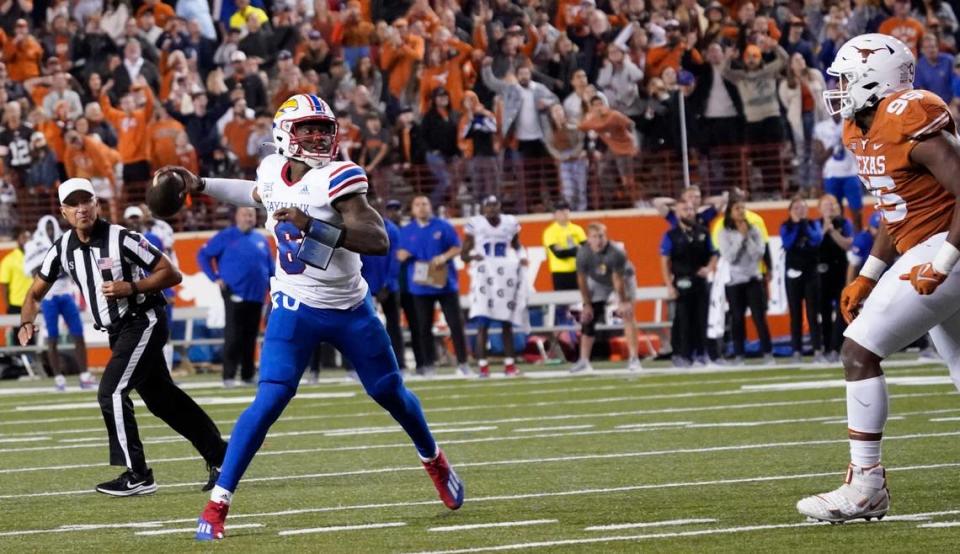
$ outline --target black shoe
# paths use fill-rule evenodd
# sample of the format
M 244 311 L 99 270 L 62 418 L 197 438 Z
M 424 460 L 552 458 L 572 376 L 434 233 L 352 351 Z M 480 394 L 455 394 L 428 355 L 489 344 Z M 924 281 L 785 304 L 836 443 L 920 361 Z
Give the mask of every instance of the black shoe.
M 207 466 L 209 473 L 209 477 L 207 483 L 200 490 L 204 492 L 207 492 L 213 489 L 216 483 L 220 476 L 221 472 L 220 468 L 208 464 Z
M 130 469 L 128 469 L 116 479 L 97 485 L 96 491 L 108 495 L 124 497 L 125 496 L 143 495 L 155 493 L 158 488 L 153 477 L 152 470 L 148 469 L 143 475 Z

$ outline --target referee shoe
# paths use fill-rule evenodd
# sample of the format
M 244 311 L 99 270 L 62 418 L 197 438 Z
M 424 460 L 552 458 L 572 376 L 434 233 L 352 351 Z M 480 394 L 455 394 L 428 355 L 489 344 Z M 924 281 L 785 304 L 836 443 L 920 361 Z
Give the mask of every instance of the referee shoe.
M 151 468 L 142 474 L 136 472 L 129 468 L 117 478 L 97 485 L 96 491 L 108 495 L 120 497 L 151 494 L 155 492 L 158 488 L 154 480 Z

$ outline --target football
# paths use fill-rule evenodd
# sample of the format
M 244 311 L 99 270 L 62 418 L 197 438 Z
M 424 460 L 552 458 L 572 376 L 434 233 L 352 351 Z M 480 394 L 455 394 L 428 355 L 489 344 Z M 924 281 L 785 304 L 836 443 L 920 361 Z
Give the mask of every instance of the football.
M 146 193 L 146 202 L 151 210 L 157 217 L 164 218 L 173 216 L 181 209 L 186 199 L 186 184 L 183 177 L 179 172 L 169 169 L 161 169 L 155 173 L 152 183 Z

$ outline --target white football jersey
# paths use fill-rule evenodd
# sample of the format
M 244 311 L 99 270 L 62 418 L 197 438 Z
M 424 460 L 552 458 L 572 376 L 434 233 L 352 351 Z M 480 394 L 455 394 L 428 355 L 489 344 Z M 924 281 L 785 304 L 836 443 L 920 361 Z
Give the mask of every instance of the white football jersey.
M 286 180 L 287 157 L 273 153 L 262 160 L 257 170 L 257 191 L 268 214 L 266 227 L 276 240 L 278 251 L 275 276 L 271 283 L 271 290 L 281 292 L 312 307 L 327 309 L 348 309 L 358 304 L 365 298 L 368 288 L 360 273 L 361 263 L 359 254 L 340 248 L 336 250 L 327 269 L 323 270 L 305 264 L 296 257 L 303 233 L 289 222 L 279 223 L 271 216 L 278 208 L 297 207 L 311 217 L 342 226 L 342 217 L 331 205 L 338 198 L 367 191 L 368 183 L 363 169 L 351 162 L 332 162 L 322 167 L 309 170 L 300 181 L 293 183 Z
M 858 172 L 857 162 L 853 155 L 844 147 L 842 138 L 843 128 L 842 122 L 835 122 L 831 117 L 816 124 L 813 131 L 813 138 L 820 141 L 829 152 L 839 145 L 839 152 L 829 156 L 823 165 L 823 178 L 846 177 L 856 176 Z
M 498 257 L 513 256 L 517 253 L 511 246 L 513 239 L 520 231 L 520 224 L 514 215 L 501 214 L 498 226 L 493 226 L 485 216 L 481 215 L 474 216 L 469 219 L 464 228 L 464 232 L 473 236 L 475 245 L 473 253 L 488 257 Z

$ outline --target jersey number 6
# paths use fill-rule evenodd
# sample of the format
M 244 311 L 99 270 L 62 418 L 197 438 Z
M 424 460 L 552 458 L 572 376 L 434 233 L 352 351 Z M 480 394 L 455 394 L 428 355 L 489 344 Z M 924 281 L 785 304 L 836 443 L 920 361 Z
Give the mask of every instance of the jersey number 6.
M 302 274 L 306 269 L 306 265 L 298 259 L 297 254 L 301 242 L 303 238 L 302 231 L 290 222 L 285 221 L 277 224 L 274 229 L 277 241 L 279 261 L 282 269 L 289 275 Z

